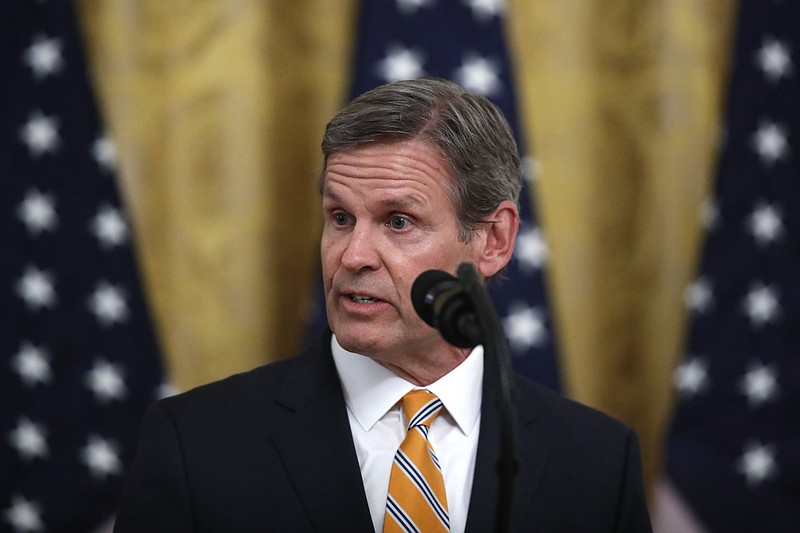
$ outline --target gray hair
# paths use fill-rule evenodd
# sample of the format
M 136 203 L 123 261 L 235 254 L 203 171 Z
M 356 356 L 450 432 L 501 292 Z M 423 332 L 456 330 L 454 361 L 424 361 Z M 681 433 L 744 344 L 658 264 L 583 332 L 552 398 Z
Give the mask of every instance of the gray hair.
M 390 83 L 366 92 L 346 105 L 327 125 L 322 143 L 325 168 L 330 157 L 334 154 L 356 148 L 367 143 L 419 139 L 431 144 L 448 163 L 455 178 L 454 183 L 445 184 L 455 207 L 459 222 L 459 238 L 466 243 L 470 240 L 473 232 L 505 199 L 517 204 L 522 186 L 522 174 L 518 150 L 511 130 L 501 111 L 485 97 L 470 93 L 455 83 L 440 78 L 421 78 Z M 318 183 L 322 189 L 324 178 L 324 169 Z

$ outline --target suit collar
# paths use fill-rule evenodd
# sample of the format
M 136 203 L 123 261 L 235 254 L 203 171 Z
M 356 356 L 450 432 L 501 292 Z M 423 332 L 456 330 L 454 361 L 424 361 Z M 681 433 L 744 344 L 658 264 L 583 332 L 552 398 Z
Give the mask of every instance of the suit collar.
M 332 354 L 350 412 L 365 431 L 370 430 L 407 392 L 418 387 L 366 356 L 344 350 L 333 336 L 331 344 Z M 464 434 L 468 434 L 477 429 L 477 421 L 480 415 L 483 368 L 483 346 L 478 346 L 455 368 L 435 382 L 423 388 L 435 394 L 443 403 L 446 410 Z
M 344 398 L 330 350 L 330 332 L 326 332 L 319 341 L 303 354 L 286 378 L 276 400 L 288 413 L 284 427 L 271 437 L 315 529 L 321 531 L 372 531 L 372 525 L 349 424 Z M 466 532 L 478 533 L 495 530 L 497 504 L 495 496 L 498 489 L 497 462 L 500 455 L 499 433 L 500 429 L 496 387 L 497 380 L 493 362 L 488 359 L 485 363 L 480 435 Z M 525 510 L 519 501 L 529 501 L 538 488 L 549 453 L 548 447 L 536 436 L 536 423 L 541 415 L 539 403 L 529 389 L 517 386 L 517 417 L 519 425 L 519 471 L 516 477 L 515 501 L 512 525 L 520 526 Z M 320 438 L 325 438 L 325 453 L 320 453 Z

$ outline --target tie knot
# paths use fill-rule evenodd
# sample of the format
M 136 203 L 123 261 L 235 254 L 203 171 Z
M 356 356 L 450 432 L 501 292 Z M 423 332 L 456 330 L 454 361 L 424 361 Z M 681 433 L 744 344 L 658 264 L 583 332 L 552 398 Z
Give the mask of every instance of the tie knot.
M 426 390 L 412 390 L 403 397 L 401 402 L 408 421 L 407 429 L 422 425 L 428 427 L 438 415 L 443 405 L 436 395 Z

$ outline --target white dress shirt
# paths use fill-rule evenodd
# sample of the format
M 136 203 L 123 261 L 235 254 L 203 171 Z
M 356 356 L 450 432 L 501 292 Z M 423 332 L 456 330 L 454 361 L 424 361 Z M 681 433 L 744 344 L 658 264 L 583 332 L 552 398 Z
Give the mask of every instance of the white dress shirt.
M 433 393 L 442 401 L 444 408 L 430 428 L 429 439 L 441 464 L 445 485 L 452 533 L 464 532 L 470 499 L 478 441 L 483 370 L 483 346 L 477 346 L 460 365 L 434 383 L 424 387 L 414 385 L 367 357 L 344 350 L 333 335 L 331 344 L 334 361 L 343 387 L 350 425 L 372 520 L 376 532 L 382 533 L 391 469 L 395 453 L 405 436 L 406 430 L 401 409 L 396 405 L 405 394 L 414 388 L 423 388 Z

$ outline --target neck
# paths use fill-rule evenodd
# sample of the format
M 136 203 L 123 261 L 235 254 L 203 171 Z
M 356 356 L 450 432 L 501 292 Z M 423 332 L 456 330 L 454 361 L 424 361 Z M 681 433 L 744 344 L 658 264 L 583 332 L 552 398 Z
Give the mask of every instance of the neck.
M 471 350 L 455 348 L 448 346 L 448 350 L 440 352 L 435 355 L 403 357 L 394 358 L 387 360 L 372 358 L 378 363 L 404 379 L 418 386 L 426 386 L 438 380 L 462 363 L 469 354 Z

